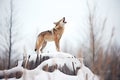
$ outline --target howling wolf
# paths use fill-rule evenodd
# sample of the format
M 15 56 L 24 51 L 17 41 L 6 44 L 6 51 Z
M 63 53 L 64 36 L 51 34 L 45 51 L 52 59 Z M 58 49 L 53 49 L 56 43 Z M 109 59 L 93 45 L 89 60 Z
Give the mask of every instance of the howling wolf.
M 45 47 L 47 43 L 47 42 L 52 41 L 56 42 L 55 43 L 56 49 L 58 51 L 60 51 L 59 42 L 64 31 L 64 25 L 68 22 L 65 21 L 65 17 L 62 18 L 62 19 L 57 22 L 54 22 L 55 26 L 52 30 L 48 30 L 40 33 L 37 38 L 35 48 L 35 52 L 36 50 L 38 54 L 39 52 L 39 48 L 41 52 L 42 52 L 42 51 Z M 41 47 L 41 48 L 40 49 L 40 47 Z

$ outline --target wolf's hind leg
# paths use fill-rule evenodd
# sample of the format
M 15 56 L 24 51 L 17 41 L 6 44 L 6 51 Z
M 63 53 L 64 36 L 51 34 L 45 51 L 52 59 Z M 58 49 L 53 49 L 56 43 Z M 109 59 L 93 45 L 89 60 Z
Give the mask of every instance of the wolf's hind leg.
M 44 40 L 43 36 L 40 35 L 36 41 L 35 50 L 35 52 L 36 50 L 38 55 L 39 53 L 39 51 L 41 46 L 44 41 Z
M 43 41 L 41 49 L 40 48 L 41 53 L 43 53 L 43 49 L 44 49 L 47 43 L 47 41 Z

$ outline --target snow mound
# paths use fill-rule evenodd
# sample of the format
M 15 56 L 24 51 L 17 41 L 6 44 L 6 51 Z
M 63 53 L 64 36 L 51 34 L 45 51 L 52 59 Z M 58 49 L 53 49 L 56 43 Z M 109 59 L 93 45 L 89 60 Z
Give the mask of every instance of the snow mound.
M 39 67 L 39 69 L 41 69 L 45 71 L 52 72 L 57 69 L 66 74 L 72 75 L 76 75 L 78 71 L 79 68 L 80 70 L 81 64 L 78 59 L 74 58 L 53 58 L 48 60 L 47 60 L 42 63 L 41 64 Z
M 46 53 L 38 54 L 38 55 L 34 53 L 35 54 L 31 54 L 27 55 L 27 58 L 23 63 L 23 67 L 26 67 L 26 68 L 32 70 L 30 69 L 34 69 L 43 62 L 49 59 L 54 58 L 59 58 L 63 59 L 66 58 L 66 59 L 70 58 L 73 59 L 71 58 L 75 59 L 75 57 L 67 53 L 59 52 L 56 52 L 52 53 Z M 27 66 L 26 65 L 26 61 L 27 59 Z M 68 60 L 68 62 L 69 62 L 69 61 Z
M 29 58 L 28 56 L 26 63 L 27 61 L 27 66 L 31 61 L 33 66 L 35 64 L 37 66 L 31 69 L 32 70 L 26 69 L 21 67 L 21 69 L 20 67 L 20 63 L 18 66 L 18 69 L 16 69 L 17 67 L 9 70 L 0 72 L 0 74 L 9 72 L 9 74 L 13 72 L 17 72 L 19 69 L 19 67 L 21 71 L 22 71 L 22 74 L 20 78 L 18 79 L 14 78 L 14 77 L 7 80 L 99 80 L 98 76 L 97 76 L 91 72 L 91 70 L 84 65 L 82 60 L 84 59 L 80 58 L 76 58 L 73 56 L 67 53 L 59 52 L 55 52 L 57 53 L 44 53 L 37 55 L 38 54 L 33 54 L 29 55 Z M 43 61 L 40 61 L 41 60 Z

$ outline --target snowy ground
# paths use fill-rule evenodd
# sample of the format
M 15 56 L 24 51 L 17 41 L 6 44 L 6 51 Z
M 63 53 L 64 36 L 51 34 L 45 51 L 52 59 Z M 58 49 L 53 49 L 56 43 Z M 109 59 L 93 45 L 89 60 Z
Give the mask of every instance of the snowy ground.
M 0 75 L 4 74 L 3 73 L 7 75 L 9 75 L 9 74 L 14 72 L 19 71 L 23 72 L 22 76 L 18 79 L 17 79 L 13 77 L 14 78 L 10 78 L 7 80 L 99 80 L 98 76 L 94 75 L 89 68 L 88 68 L 84 65 L 82 60 L 84 59 L 80 58 L 76 58 L 73 56 L 67 53 L 59 52 L 55 52 L 57 53 L 47 53 L 39 54 L 43 57 L 44 56 L 49 56 L 50 58 L 44 61 L 34 69 L 30 70 L 26 69 L 21 66 L 22 65 L 20 60 L 19 62 L 19 65 L 16 67 L 9 70 L 0 71 Z M 68 68 L 68 70 L 75 71 L 76 71 L 76 74 L 74 75 L 70 75 L 65 73 L 65 71 L 66 70 L 61 70 L 60 72 L 60 68 L 64 67 L 64 65 L 65 63 Z M 30 56 L 29 61 L 35 61 L 36 57 L 37 57 L 36 54 L 32 54 L 30 55 L 31 57 Z M 54 66 L 54 69 L 53 68 L 51 72 L 49 69 L 49 66 L 53 66 L 54 65 L 57 65 L 56 67 Z M 47 68 L 44 67 L 47 65 Z M 6 80 L 4 79 L 3 79 L 1 80 Z M 66 71 L 67 73 L 67 69 Z M 77 69 L 79 70 L 76 70 Z

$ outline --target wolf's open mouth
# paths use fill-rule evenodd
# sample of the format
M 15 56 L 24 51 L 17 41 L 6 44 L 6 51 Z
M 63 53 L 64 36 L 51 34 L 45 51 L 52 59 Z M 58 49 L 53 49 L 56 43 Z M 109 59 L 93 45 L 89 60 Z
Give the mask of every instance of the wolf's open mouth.
M 68 22 L 65 21 L 65 17 L 63 17 L 63 22 L 66 23 Z

